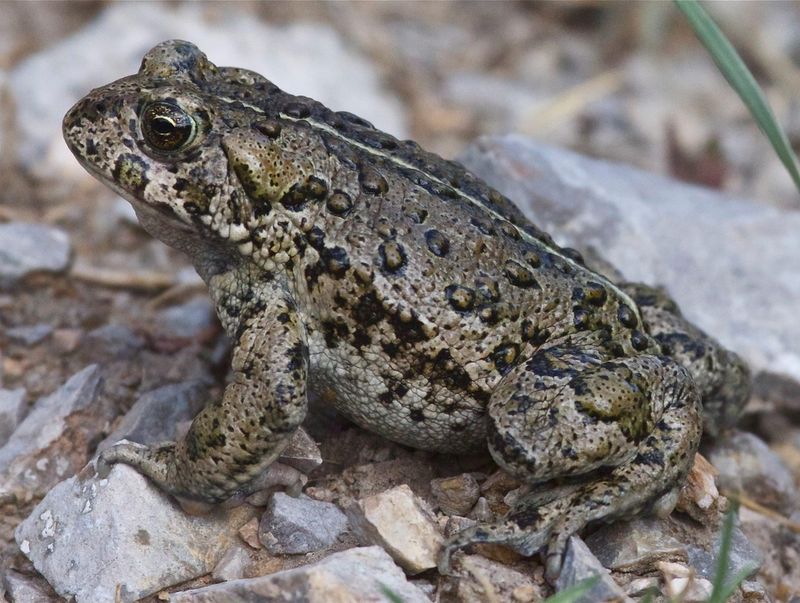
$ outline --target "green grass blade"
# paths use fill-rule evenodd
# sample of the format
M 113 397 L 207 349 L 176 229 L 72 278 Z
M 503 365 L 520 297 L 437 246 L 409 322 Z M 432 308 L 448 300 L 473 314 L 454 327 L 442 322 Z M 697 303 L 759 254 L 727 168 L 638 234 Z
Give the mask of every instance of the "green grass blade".
M 761 129 L 767 137 L 795 183 L 796 188 L 800 191 L 800 175 L 797 159 L 785 134 L 779 125 L 759 86 L 737 52 L 697 0 L 674 0 L 677 6 L 688 20 L 696 35 L 709 52 L 723 75 L 745 104 Z
M 381 591 L 390 603 L 404 603 L 403 599 L 389 587 L 381 582 L 378 582 Z
M 754 565 L 748 565 L 742 569 L 726 584 L 722 587 L 718 599 L 715 601 L 725 602 L 729 601 L 733 596 L 734 593 L 739 587 L 758 567 Z M 710 598 L 708 603 L 714 603 L 714 599 Z
M 576 584 L 557 593 L 546 599 L 543 603 L 573 603 L 577 601 L 594 586 L 600 579 L 600 574 L 581 581 Z
M 739 502 L 731 499 L 731 506 L 725 517 L 722 528 L 712 591 L 707 603 L 724 603 L 729 600 L 732 595 L 744 580 L 754 571 L 754 567 L 745 567 L 729 580 L 728 571 L 735 519 L 738 513 Z

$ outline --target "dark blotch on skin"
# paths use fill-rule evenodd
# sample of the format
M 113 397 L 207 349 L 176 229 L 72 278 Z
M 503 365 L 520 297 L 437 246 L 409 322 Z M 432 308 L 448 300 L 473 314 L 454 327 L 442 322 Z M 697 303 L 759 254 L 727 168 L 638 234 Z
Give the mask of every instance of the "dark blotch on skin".
M 643 351 L 648 348 L 649 343 L 647 337 L 641 332 L 635 329 L 631 334 L 631 343 L 634 349 L 638 351 Z
M 412 409 L 409 414 L 412 421 L 417 422 L 421 422 L 425 420 L 425 418 L 422 409 Z
M 254 124 L 255 129 L 266 136 L 271 139 L 276 139 L 281 135 L 282 127 L 279 122 L 272 120 L 263 120 Z
M 618 319 L 622 325 L 628 328 L 633 328 L 637 326 L 638 322 L 637 318 L 634 312 L 625 304 L 621 304 L 618 309 L 617 314 Z
M 379 245 L 379 253 L 381 261 L 381 267 L 385 272 L 394 273 L 402 269 L 406 265 L 407 257 L 404 248 L 400 244 L 395 241 L 388 241 Z
M 327 185 L 323 180 L 315 176 L 309 176 L 305 182 L 293 185 L 284 195 L 281 199 L 281 203 L 288 209 L 298 211 L 304 208 L 307 202 L 319 200 L 325 196 L 327 192 Z
M 600 307 L 604 305 L 608 298 L 608 295 L 606 287 L 600 283 L 591 281 L 586 283 L 585 290 L 584 288 L 586 302 L 596 307 Z
M 507 374 L 513 366 L 519 354 L 519 348 L 517 344 L 511 343 L 505 343 L 496 347 L 492 354 L 492 359 L 498 371 L 503 375 Z
M 351 210 L 353 206 L 353 202 L 350 196 L 346 193 L 339 190 L 335 190 L 326 203 L 326 207 L 329 212 L 337 216 L 342 217 L 346 216 Z
M 521 325 L 521 333 L 523 340 L 537 346 L 546 343 L 551 333 L 546 329 L 542 329 L 534 322 L 528 319 L 524 319 Z
M 322 259 L 328 272 L 336 278 L 341 278 L 347 271 L 350 266 L 349 258 L 345 249 L 337 246 L 330 248 L 324 248 L 321 254 Z
M 456 310 L 462 312 L 467 312 L 473 309 L 476 297 L 474 290 L 460 285 L 449 285 L 445 290 L 445 295 L 451 307 Z
M 362 188 L 366 193 L 376 195 L 385 194 L 388 190 L 388 184 L 384 176 L 375 169 L 368 166 L 362 166 L 359 172 L 359 181 Z
M 449 240 L 438 230 L 434 229 L 431 229 L 425 232 L 425 237 L 428 248 L 433 254 L 439 257 L 444 257 L 448 253 L 450 246 Z
M 581 307 L 573 307 L 573 323 L 576 329 L 580 330 L 587 329 L 589 325 L 589 320 L 590 316 L 588 312 Z
M 310 116 L 310 108 L 307 104 L 293 101 L 286 104 L 283 111 L 287 115 L 293 118 L 300 119 L 306 118 Z
M 136 155 L 130 154 L 124 154 L 118 158 L 112 175 L 115 181 L 119 183 L 122 187 L 133 192 L 137 197 L 141 197 L 149 180 L 147 175 L 148 165 L 143 159 Z
M 532 272 L 526 267 L 513 260 L 507 260 L 504 266 L 504 275 L 508 278 L 509 282 L 515 286 L 522 288 L 540 288 L 540 286 L 534 277 Z

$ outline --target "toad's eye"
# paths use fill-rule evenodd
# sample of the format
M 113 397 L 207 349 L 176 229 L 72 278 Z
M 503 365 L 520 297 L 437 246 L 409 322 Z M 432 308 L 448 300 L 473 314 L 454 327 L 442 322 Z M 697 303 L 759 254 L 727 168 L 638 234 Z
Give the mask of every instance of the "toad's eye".
M 177 105 L 171 102 L 160 101 L 147 104 L 141 114 L 141 123 L 142 133 L 146 141 L 158 151 L 168 152 L 181 150 L 191 143 L 195 136 L 197 128 L 195 120 L 187 113 Z

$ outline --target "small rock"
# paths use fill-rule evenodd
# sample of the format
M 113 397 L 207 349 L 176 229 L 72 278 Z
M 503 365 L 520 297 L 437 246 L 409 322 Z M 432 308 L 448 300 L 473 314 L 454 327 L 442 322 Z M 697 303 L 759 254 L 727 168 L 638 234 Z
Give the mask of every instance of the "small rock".
M 469 514 L 469 517 L 477 521 L 487 522 L 492 520 L 494 517 L 487 500 L 484 496 L 478 498 L 474 507 Z
M 677 502 L 676 508 L 701 523 L 707 523 L 718 516 L 725 499 L 721 497 L 716 485 L 716 477 L 719 473 L 699 452 L 695 457 L 695 461 L 681 490 Z
M 71 248 L 68 235 L 61 230 L 39 224 L 19 223 L 0 224 L 0 288 L 10 287 L 20 279 L 30 274 L 41 272 L 60 273 L 68 268 L 71 257 Z
M 54 329 L 52 336 L 55 350 L 62 353 L 71 353 L 78 347 L 84 335 L 84 331 L 80 329 L 68 328 L 62 329 Z
M 686 561 L 688 557 L 686 546 L 667 533 L 668 527 L 664 521 L 652 518 L 637 518 L 628 522 L 622 521 L 602 526 L 586 539 L 586 544 L 604 567 L 618 571 L 640 574 L 651 572 L 656 562 L 665 560 L 676 561 Z
M 48 584 L 40 577 L 36 576 L 28 576 L 14 570 L 10 569 L 5 572 L 2 582 L 2 586 L 5 590 L 11 601 L 15 603 L 57 603 L 61 600 L 52 590 Z M 0 594 L 2 594 L 2 589 L 0 589 Z
M 709 459 L 719 472 L 718 482 L 722 491 L 741 492 L 764 505 L 788 514 L 797 508 L 798 491 L 791 473 L 776 454 L 760 439 L 752 433 L 738 431 L 729 438 L 717 442 L 709 452 Z
M 665 586 L 666 595 L 672 600 L 676 600 L 688 603 L 705 603 L 710 596 L 713 589 L 712 583 L 708 580 L 696 576 L 692 569 L 682 564 L 662 561 L 657 564 L 658 569 L 661 573 Z
M 461 603 L 483 603 L 487 601 L 516 601 L 523 602 L 542 601 L 544 594 L 541 587 L 530 577 L 501 563 L 487 559 L 480 555 L 464 555 L 459 557 L 456 563 L 459 569 L 459 577 L 446 586 L 447 591 L 452 591 L 455 600 Z
M 557 592 L 565 589 L 591 577 L 600 576 L 599 581 L 588 591 L 575 601 L 582 603 L 596 603 L 608 601 L 629 601 L 625 594 L 612 578 L 608 571 L 592 553 L 583 541 L 577 536 L 572 536 L 569 540 L 561 572 L 556 582 L 555 587 Z
M 131 359 L 145 344 L 145 340 L 131 330 L 128 326 L 120 324 L 107 324 L 88 333 L 82 339 L 81 344 L 91 358 L 100 363 L 105 363 L 111 359 L 120 360 Z
M 15 430 L 25 411 L 25 401 L 26 391 L 23 387 L 16 390 L 0 389 L 0 450 L 3 447 Z
M 156 313 L 151 324 L 147 326 L 148 331 L 152 333 L 154 337 L 160 340 L 165 340 L 169 339 L 183 341 L 192 341 L 201 339 L 216 328 L 218 324 L 212 303 L 206 295 L 202 297 L 195 297 L 182 304 L 166 308 Z
M 255 578 L 236 580 L 192 590 L 169 594 L 172 603 L 217 603 L 297 600 L 307 603 L 328 603 L 332 601 L 387 601 L 387 590 L 405 603 L 429 603 L 430 599 L 419 589 L 407 581 L 402 571 L 379 546 L 354 548 L 331 555 L 316 563 Z
M 208 398 L 208 384 L 197 380 L 174 384 L 169 384 L 143 394 L 134 404 L 121 420 L 114 431 L 97 446 L 97 452 L 101 452 L 121 440 L 125 439 L 138 443 L 148 445 L 166 441 L 171 441 L 177 438 L 176 428 L 180 422 L 190 420 L 201 410 Z
M 303 554 L 323 549 L 333 544 L 347 528 L 348 524 L 346 515 L 333 503 L 314 500 L 306 497 L 294 498 L 278 491 L 272 496 L 259 525 L 259 539 L 267 551 L 273 554 Z
M 248 567 L 252 562 L 250 554 L 246 548 L 240 544 L 233 544 L 223 555 L 212 571 L 212 578 L 217 581 L 221 582 L 240 579 L 245 577 Z
M 447 515 L 466 515 L 476 503 L 480 494 L 480 487 L 476 479 L 469 472 L 453 477 L 435 479 L 431 481 L 431 492 L 436 499 L 440 509 Z
M 771 603 L 771 599 L 764 586 L 759 581 L 745 581 L 741 584 L 740 588 L 743 603 Z
M 646 577 L 644 578 L 637 578 L 633 580 L 625 587 L 625 591 L 628 596 L 635 597 L 642 597 L 650 593 L 654 595 L 659 593 L 659 579 L 656 577 Z
M 53 331 L 53 327 L 46 324 L 38 324 L 36 325 L 14 327 L 6 330 L 6 334 L 9 339 L 27 346 L 35 345 L 50 336 Z
M 258 538 L 259 528 L 260 522 L 258 518 L 255 517 L 243 525 L 239 530 L 239 535 L 243 541 L 251 548 L 257 550 L 261 549 L 261 544 Z
M 280 455 L 278 459 L 281 463 L 293 467 L 299 471 L 307 474 L 323 463 L 320 450 L 315 441 L 308 434 L 302 427 L 295 431 L 290 442 Z
M 113 467 L 107 479 L 98 479 L 89 465 L 81 475 L 65 480 L 52 489 L 15 531 L 15 537 L 20 549 L 61 596 L 74 599 L 79 603 L 105 601 L 132 602 L 167 587 L 208 573 L 215 567 L 224 553 L 236 542 L 238 529 L 254 515 L 254 510 L 246 505 L 227 511 L 219 510 L 204 516 L 189 516 L 144 477 L 130 467 L 120 464 Z
M 733 530 L 731 537 L 731 546 L 728 561 L 728 576 L 732 577 L 749 567 L 752 571 L 749 575 L 754 575 L 765 560 L 763 554 L 755 548 L 737 524 Z M 717 569 L 717 555 L 719 548 L 719 539 L 710 551 L 693 545 L 687 547 L 689 565 L 701 577 L 713 580 Z
M 413 493 L 407 485 L 401 485 L 384 492 L 358 500 L 346 509 L 351 525 L 364 541 L 377 544 L 384 548 L 401 567 L 411 574 L 415 574 L 436 567 L 439 552 L 443 544 L 443 539 L 437 528 L 435 517 Z

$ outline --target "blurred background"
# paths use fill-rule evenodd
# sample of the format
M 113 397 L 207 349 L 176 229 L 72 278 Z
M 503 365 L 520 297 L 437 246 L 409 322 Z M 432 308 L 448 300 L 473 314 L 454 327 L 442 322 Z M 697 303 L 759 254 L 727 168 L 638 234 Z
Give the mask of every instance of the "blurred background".
M 800 332 L 798 328 L 798 193 L 768 143 L 672 2 L 514 2 L 208 2 L 0 1 L 0 392 L 13 393 L 20 413 L 12 421 L 0 414 L 0 448 L 16 465 L 7 473 L 0 454 L 0 486 L 25 492 L 19 503 L 0 505 L 0 561 L 16 554 L 18 568 L 26 564 L 13 541 L 13 530 L 51 486 L 81 469 L 115 420 L 145 393 L 168 383 L 223 381 L 228 372 L 227 349 L 208 298 L 186 258 L 142 232 L 128 204 L 87 174 L 67 150 L 60 133 L 63 114 L 90 89 L 137 71 L 144 52 L 165 39 L 182 38 L 196 43 L 214 63 L 253 69 L 288 91 L 361 116 L 394 135 L 412 139 L 447 158 L 457 157 L 482 135 L 510 133 L 726 192 L 726 196 L 710 195 L 627 170 L 613 170 L 569 184 L 576 160 L 559 161 L 550 172 L 506 146 L 511 162 L 495 161 L 497 170 L 511 166 L 500 183 L 520 184 L 518 200 L 545 199 L 540 215 L 552 217 L 569 205 L 583 211 L 561 232 L 582 237 L 582 227 L 615 244 L 596 247 L 628 275 L 669 286 L 689 316 L 724 341 L 734 341 L 760 371 L 750 411 L 729 457 L 709 457 L 743 490 L 785 515 L 768 525 L 766 515 L 741 513 L 742 529 L 768 556 L 759 576 L 779 601 L 800 593 L 798 484 L 800 480 Z M 795 149 L 800 147 L 800 2 L 705 2 L 707 8 L 755 74 Z M 70 423 L 75 430 L 44 451 L 2 447 L 28 408 L 94 362 L 102 366 L 106 398 Z M 355 454 L 349 439 L 340 450 L 323 444 L 324 457 L 341 465 L 384 459 L 381 451 Z M 548 198 L 524 186 L 536 180 L 555 183 Z M 472 145 L 473 166 L 492 153 Z M 630 203 L 633 210 L 615 207 L 604 195 Z M 7 275 L 14 259 L 27 270 Z M 637 210 L 642 196 L 657 210 Z M 69 467 L 44 462 L 53 459 L 69 459 Z M 762 204 L 735 203 L 734 196 Z
M 74 182 L 88 182 L 61 142 L 58 122 L 67 108 L 90 88 L 135 71 L 143 53 L 155 43 L 176 36 L 197 43 L 215 63 L 255 69 L 289 92 L 311 96 L 337 109 L 360 114 L 394 135 L 412 138 L 448 158 L 482 134 L 517 132 L 551 143 L 781 206 L 795 206 L 797 194 L 784 170 L 673 4 L 669 2 L 597 2 L 588 0 L 569 2 L 95 2 L 3 2 L 0 6 L 0 198 L 5 213 L 25 212 L 64 199 Z M 786 2 L 708 3 L 708 8 L 762 83 L 777 115 L 795 145 L 800 142 L 800 73 L 800 4 Z

